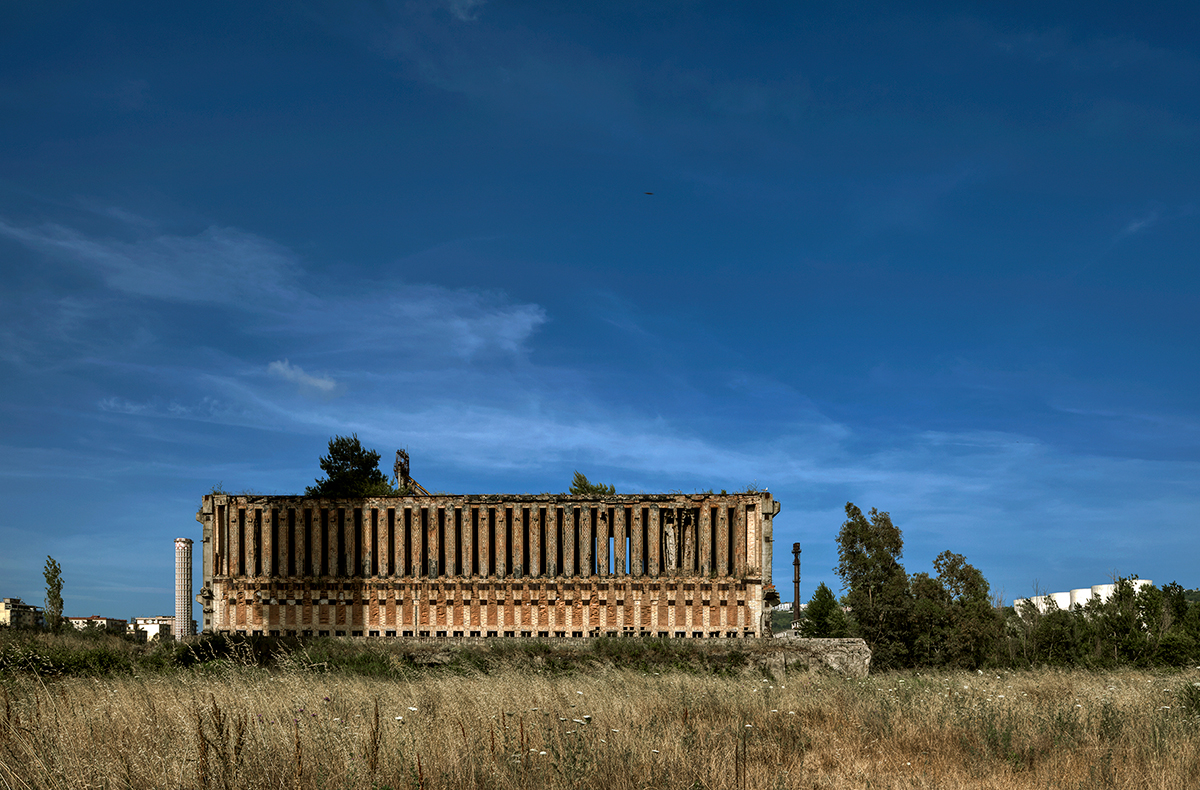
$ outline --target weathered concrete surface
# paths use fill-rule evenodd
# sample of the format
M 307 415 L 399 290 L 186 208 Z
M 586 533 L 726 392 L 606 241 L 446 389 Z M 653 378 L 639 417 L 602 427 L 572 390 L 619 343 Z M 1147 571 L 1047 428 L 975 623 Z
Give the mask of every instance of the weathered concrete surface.
M 871 653 L 865 641 L 859 638 L 801 638 L 784 635 L 776 635 L 769 645 L 778 648 L 778 652 L 769 652 L 772 648 L 764 646 L 762 650 L 770 656 L 769 665 L 773 670 L 777 665 L 780 670 L 793 670 L 804 664 L 811 668 L 825 668 L 849 677 L 866 677 L 869 672 Z
M 578 638 L 574 639 L 397 637 L 377 640 L 352 640 L 365 648 L 392 654 L 400 663 L 418 667 L 435 668 L 458 663 L 466 656 L 464 665 L 476 667 L 494 661 L 539 667 L 554 663 L 560 668 L 572 666 L 581 671 L 592 671 L 615 667 L 709 670 L 732 672 L 756 678 L 768 675 L 778 678 L 799 672 L 830 671 L 849 677 L 866 677 L 870 662 L 870 651 L 862 639 L 739 639 L 735 640 L 611 639 Z

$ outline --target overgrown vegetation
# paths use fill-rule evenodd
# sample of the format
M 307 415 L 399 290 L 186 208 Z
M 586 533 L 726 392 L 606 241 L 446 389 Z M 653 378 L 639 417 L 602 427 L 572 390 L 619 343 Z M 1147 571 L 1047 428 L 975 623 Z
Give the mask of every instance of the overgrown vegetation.
M 329 440 L 328 455 L 320 457 L 320 467 L 327 477 L 315 479 L 315 485 L 306 488 L 306 495 L 330 498 L 358 498 L 395 495 L 401 493 L 390 484 L 385 476 L 379 469 L 380 454 L 373 450 L 366 450 L 361 444 L 355 433 L 349 437 L 335 436 Z
M 607 668 L 568 675 L 505 668 L 493 673 L 444 672 L 399 679 L 288 664 L 271 669 L 233 661 L 206 670 L 142 676 L 44 679 L 25 673 L 0 672 L 0 786 L 24 790 L 105 787 L 202 790 L 253 787 L 361 790 L 492 788 L 764 788 L 1104 788 L 1191 787 L 1200 765 L 1200 671 L 1168 675 L 1132 670 L 1111 672 L 887 673 L 858 682 L 813 672 L 771 677 Z M 644 649 L 641 658 L 663 649 L 614 639 L 605 650 Z
M 601 483 L 593 483 L 583 474 L 576 470 L 569 490 L 569 494 L 583 496 L 598 496 L 615 495 L 615 486 Z
M 222 671 L 230 667 L 251 667 L 271 671 L 307 671 L 404 680 L 424 674 L 491 674 L 507 671 L 570 675 L 617 668 L 645 671 L 680 671 L 698 674 L 726 674 L 740 671 L 759 672 L 754 660 L 738 642 L 616 638 L 550 642 L 520 639 L 495 639 L 465 642 L 318 638 L 303 641 L 289 637 L 207 635 L 181 644 L 170 640 L 142 643 L 102 632 L 77 632 L 70 630 L 57 634 L 27 630 L 0 631 L 0 673 L 29 673 L 44 678 L 168 675 L 185 671 Z
M 56 630 L 61 626 L 64 603 L 62 595 L 63 583 L 60 564 L 48 554 L 43 571 L 44 579 L 46 584 L 45 605 L 43 612 L 46 627 L 52 630 Z
M 1200 664 L 1200 603 L 1189 601 L 1188 592 L 1177 584 L 1135 587 L 1129 579 L 1117 579 L 1115 595 L 1103 602 L 1096 598 L 1069 611 L 1053 609 L 1042 613 L 1030 604 L 1019 612 L 993 604 L 987 579 L 962 556 L 945 550 L 934 561 L 935 577 L 922 572 L 909 576 L 899 562 L 903 547 L 902 535 L 887 513 L 873 509 L 866 515 L 852 503 L 846 503 L 847 518 L 838 535 L 839 572 L 846 590 L 840 606 L 833 603 L 831 591 L 819 587 L 809 604 L 800 630 L 803 635 L 833 636 L 843 632 L 864 638 L 872 650 L 872 670 L 907 668 L 951 668 L 1073 666 L 1095 669 L 1119 667 L 1186 666 Z M 841 606 L 850 610 L 843 621 Z

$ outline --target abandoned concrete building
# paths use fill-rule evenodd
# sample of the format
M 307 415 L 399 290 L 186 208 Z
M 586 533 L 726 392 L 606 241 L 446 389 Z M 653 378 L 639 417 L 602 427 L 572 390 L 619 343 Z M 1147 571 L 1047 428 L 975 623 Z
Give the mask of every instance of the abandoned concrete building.
M 704 638 L 770 637 L 769 606 L 779 601 L 771 581 L 772 521 L 780 506 L 767 492 L 713 495 L 424 495 L 335 501 L 294 496 L 205 495 L 197 519 L 203 526 L 203 585 L 199 595 L 205 631 L 284 635 L 454 637 L 541 637 L 642 636 Z

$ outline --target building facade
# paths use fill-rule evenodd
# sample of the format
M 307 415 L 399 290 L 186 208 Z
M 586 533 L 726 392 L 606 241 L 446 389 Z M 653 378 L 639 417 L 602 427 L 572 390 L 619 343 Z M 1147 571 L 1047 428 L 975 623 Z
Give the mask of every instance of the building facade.
M 196 519 L 203 525 L 203 584 L 197 599 L 203 606 L 203 629 L 223 633 L 349 636 L 576 637 L 615 635 L 715 638 L 770 636 L 769 607 L 778 601 L 771 582 L 772 522 L 780 507 L 767 491 L 727 495 L 439 495 L 335 501 L 302 497 L 206 495 Z
M 106 617 L 99 615 L 93 615 L 86 617 L 70 617 L 64 618 L 77 630 L 97 629 L 118 634 L 126 633 L 128 624 L 126 620 Z
M 27 628 L 35 628 L 40 629 L 45 627 L 43 611 L 40 607 L 24 603 L 20 598 L 3 598 L 3 605 L 0 609 L 0 627 Z
M 128 634 L 142 641 L 152 641 L 156 639 L 172 639 L 177 617 L 170 615 L 148 617 L 135 617 L 132 622 L 128 624 L 127 629 Z

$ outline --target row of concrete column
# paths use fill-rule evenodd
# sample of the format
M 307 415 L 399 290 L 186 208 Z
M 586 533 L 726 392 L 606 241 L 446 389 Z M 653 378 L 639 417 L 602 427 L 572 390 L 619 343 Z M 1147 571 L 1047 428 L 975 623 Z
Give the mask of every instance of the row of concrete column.
M 436 505 L 389 508 L 341 507 L 261 507 L 217 506 L 214 557 L 217 576 L 286 577 L 553 577 L 697 575 L 744 576 L 748 570 L 748 538 L 758 532 L 756 506 L 664 507 L 657 504 L 608 506 L 583 503 L 556 506 Z
M 696 636 L 733 629 L 737 632 L 754 628 L 754 613 L 744 600 L 670 600 L 650 597 L 603 603 L 588 600 L 488 599 L 455 600 L 411 594 L 403 598 L 372 601 L 370 605 L 347 602 L 288 604 L 261 604 L 251 600 L 222 601 L 223 612 L 220 620 L 226 629 L 258 629 L 272 632 L 303 631 L 332 635 L 405 635 L 478 636 L 495 635 L 515 629 L 533 632 L 521 635 L 582 636 L 596 631 L 683 632 L 677 635 Z M 420 629 L 441 629 L 438 634 L 425 632 Z

